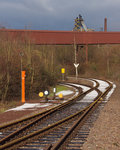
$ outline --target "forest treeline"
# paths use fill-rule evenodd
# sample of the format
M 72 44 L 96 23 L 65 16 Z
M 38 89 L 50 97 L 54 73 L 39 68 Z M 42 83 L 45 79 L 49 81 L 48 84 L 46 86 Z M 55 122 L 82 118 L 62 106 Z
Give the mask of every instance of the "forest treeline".
M 29 41 L 23 44 L 23 43 L 18 40 L 10 41 L 12 40 L 4 40 L 0 37 L 0 100 L 10 100 L 14 98 L 16 99 L 20 99 L 21 93 L 21 70 L 27 71 L 26 72 L 25 82 L 26 94 L 26 98 L 30 98 L 32 99 L 36 94 L 38 97 L 38 93 L 47 89 L 52 86 L 56 85 L 58 80 L 61 79 L 61 68 L 65 67 L 67 71 L 69 69 L 67 69 L 72 63 L 71 52 L 73 53 L 73 47 L 71 46 L 64 47 L 62 46 L 54 46 L 40 45 L 42 46 L 37 45 L 33 45 L 29 43 Z
M 37 96 L 39 92 L 49 88 L 56 85 L 59 79 L 61 79 L 61 68 L 65 68 L 66 72 L 66 76 L 70 76 L 75 75 L 75 68 L 73 64 L 75 60 L 74 53 L 74 45 L 69 45 L 71 46 L 66 45 L 62 46 L 52 45 L 32 45 L 29 41 L 23 44 L 21 41 L 17 40 L 12 41 L 8 39 L 9 40 L 4 40 L 0 36 L 0 100 L 3 100 L 20 99 L 21 93 L 21 69 L 26 71 L 26 76 L 25 80 L 26 84 L 26 98 L 33 99 L 36 94 Z M 95 46 L 88 46 L 88 62 L 86 65 L 86 52 L 85 47 L 78 47 L 77 57 L 77 61 L 79 64 L 78 71 L 80 77 L 88 77 L 93 78 L 97 77 L 102 78 L 107 78 L 116 80 L 120 80 L 120 73 L 119 69 L 120 65 L 120 45 L 103 45 L 101 46 L 97 45 Z

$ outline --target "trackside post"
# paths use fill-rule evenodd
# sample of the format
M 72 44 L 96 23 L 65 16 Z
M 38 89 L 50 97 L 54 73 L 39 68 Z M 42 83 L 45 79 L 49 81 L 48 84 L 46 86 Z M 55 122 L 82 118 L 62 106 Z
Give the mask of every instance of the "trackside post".
M 62 77 L 62 81 L 64 81 L 64 80 L 65 68 L 61 68 Z
M 22 71 L 22 100 L 21 98 L 22 103 L 25 103 L 25 71 Z

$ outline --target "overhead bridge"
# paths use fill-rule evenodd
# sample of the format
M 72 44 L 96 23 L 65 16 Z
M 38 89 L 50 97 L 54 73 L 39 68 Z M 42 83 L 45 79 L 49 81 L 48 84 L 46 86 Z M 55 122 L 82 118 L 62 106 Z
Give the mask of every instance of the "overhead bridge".
M 75 43 L 75 44 L 79 45 L 100 44 L 120 44 L 120 32 L 92 32 L 94 31 L 89 32 L 71 31 L 56 31 L 38 30 L 23 30 L 5 29 L 0 29 L 0 36 L 2 39 L 15 40 L 21 40 L 22 42 L 26 42 L 28 41 L 33 44 L 42 45 L 70 45 Z

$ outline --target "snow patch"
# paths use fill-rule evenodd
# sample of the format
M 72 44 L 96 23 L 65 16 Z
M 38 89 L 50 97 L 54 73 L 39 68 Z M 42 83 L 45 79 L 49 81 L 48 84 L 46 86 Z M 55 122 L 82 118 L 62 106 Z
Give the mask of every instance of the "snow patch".
M 104 92 L 109 85 L 107 82 L 100 80 L 96 79 L 96 81 L 98 81 L 100 85 L 99 85 L 98 89 L 102 92 Z
M 81 87 L 83 91 L 84 92 L 88 91 L 90 88 L 86 86 L 77 84 L 70 84 L 76 86 L 77 87 Z
M 66 90 L 58 92 L 57 91 L 56 95 L 63 94 L 63 96 L 73 94 L 74 92 L 70 90 Z
M 97 79 L 97 80 L 100 84 L 99 88 L 98 89 L 102 91 L 103 93 L 109 85 L 109 84 L 104 81 L 100 80 Z M 106 96 L 105 99 L 107 100 L 104 102 L 107 102 L 114 91 L 116 87 L 116 86 L 113 82 L 109 81 L 112 85 L 113 83 L 113 88 L 111 90 Z
M 81 100 L 79 101 L 82 102 L 93 102 L 94 100 L 98 95 L 98 94 L 95 90 L 89 93 Z
M 22 105 L 15 108 L 13 108 L 6 111 L 16 111 L 29 110 L 27 109 L 32 110 L 33 110 L 37 108 L 47 107 L 48 106 L 53 105 L 49 103 L 44 104 L 42 103 L 33 103 L 35 104 L 31 103 L 26 103 Z
M 114 85 L 113 83 L 113 88 L 111 90 L 106 96 L 106 100 L 109 100 L 110 97 L 114 91 L 116 87 L 115 83 Z
M 75 94 L 70 98 L 67 100 L 73 99 L 75 97 L 79 94 L 79 91 L 75 88 L 71 86 L 72 85 L 74 84 L 69 83 L 67 84 L 71 84 L 69 85 L 65 85 L 65 86 L 70 87 L 72 87 L 75 91 Z M 74 93 L 74 92 L 70 90 L 65 90 L 67 91 L 67 95 L 72 94 Z M 59 92 L 55 95 L 59 95 L 61 93 L 64 95 L 62 96 L 66 96 L 63 94 L 65 92 L 63 91 Z M 63 85 L 65 84 L 61 84 L 59 85 Z M 63 92 L 63 93 L 62 93 L 62 92 Z
M 96 86 L 96 82 L 95 81 L 92 81 L 93 82 L 93 87 L 95 87 Z M 91 81 L 91 80 L 90 80 Z

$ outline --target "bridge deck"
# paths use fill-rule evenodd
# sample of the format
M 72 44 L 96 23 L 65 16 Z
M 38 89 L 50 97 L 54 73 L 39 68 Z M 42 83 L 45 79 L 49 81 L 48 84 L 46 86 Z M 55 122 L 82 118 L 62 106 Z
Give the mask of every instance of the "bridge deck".
M 120 32 L 87 32 L 69 31 L 55 31 L 37 30 L 22 30 L 4 29 L 0 29 L 0 33 L 1 37 L 8 38 L 12 40 L 15 39 L 19 39 L 23 41 L 29 41 L 34 44 L 43 45 L 41 44 L 50 45 L 70 45 L 74 43 L 74 40 L 76 44 L 119 44 L 120 42 Z

